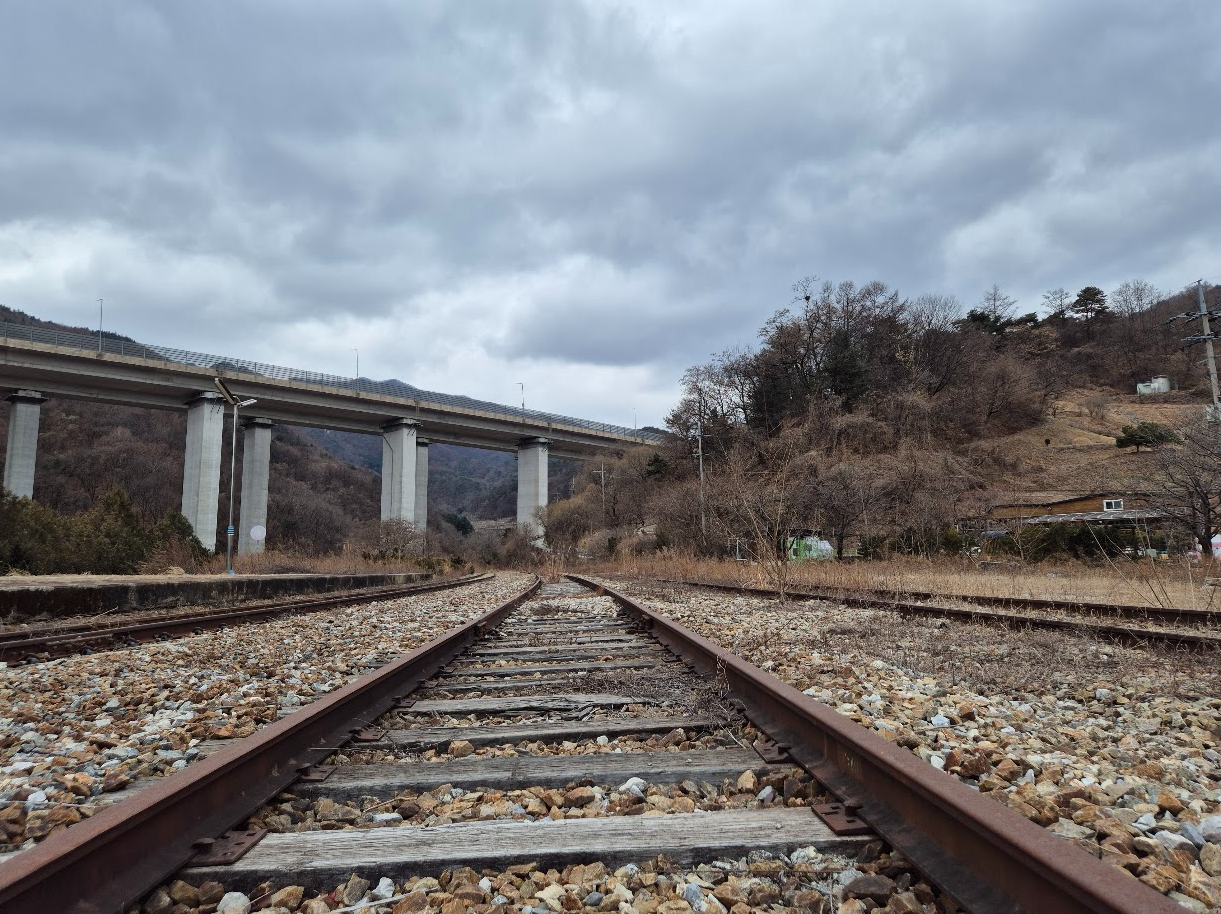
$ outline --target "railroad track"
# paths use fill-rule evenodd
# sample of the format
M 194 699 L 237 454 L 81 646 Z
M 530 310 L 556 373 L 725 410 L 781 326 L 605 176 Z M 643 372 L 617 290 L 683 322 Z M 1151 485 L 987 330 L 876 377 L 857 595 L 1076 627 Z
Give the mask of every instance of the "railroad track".
M 936 911 L 1160 914 L 1181 911 L 1176 904 L 686 629 L 613 591 L 574 577 L 571 583 L 532 588 L 464 625 L 0 864 L 0 909 L 7 913 L 216 910 L 242 912 L 248 904 L 310 914 L 325 910 L 416 911 L 657 911 L 831 910 L 838 896 L 868 897 L 898 911 Z
M 299 598 L 257 602 L 230 608 L 169 613 L 128 615 L 119 620 L 109 620 L 105 618 L 0 631 L 0 662 L 40 661 L 82 652 L 134 645 L 144 642 L 199 633 L 231 625 L 268 620 L 290 614 L 315 612 L 457 587 L 488 580 L 492 575 L 467 575 L 450 580 L 365 590 L 317 599 L 303 600 Z
M 1035 628 L 1083 633 L 1133 646 L 1159 645 L 1186 650 L 1221 650 L 1221 612 L 1215 611 L 1135 607 L 1061 601 L 1026 600 L 1021 598 L 991 598 L 866 590 L 867 597 L 835 587 L 803 591 L 786 590 L 786 598 L 795 601 L 815 600 L 836 602 L 851 606 L 942 618 L 997 623 L 1016 628 Z M 659 584 L 693 587 L 773 598 L 779 595 L 775 589 L 701 581 L 658 579 Z M 1084 619 L 1070 615 L 1055 617 L 1024 614 L 964 606 L 950 606 L 922 601 L 950 599 L 986 603 L 1005 607 L 1052 608 L 1067 614 L 1080 614 Z M 1106 617 L 1122 619 L 1146 619 L 1192 626 L 1196 628 L 1149 628 L 1132 624 L 1093 620 Z M 1218 627 L 1219 633 L 1199 630 L 1205 626 Z

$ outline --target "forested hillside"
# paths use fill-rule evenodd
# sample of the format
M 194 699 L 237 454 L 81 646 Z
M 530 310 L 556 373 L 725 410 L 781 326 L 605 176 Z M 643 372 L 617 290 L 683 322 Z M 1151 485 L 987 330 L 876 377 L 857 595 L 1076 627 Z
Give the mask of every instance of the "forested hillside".
M 962 549 L 961 522 L 977 519 L 1006 494 L 1044 487 L 1086 491 L 1105 486 L 1145 490 L 1161 478 L 1153 451 L 1141 455 L 1115 448 L 1125 426 L 1156 420 L 1148 408 L 1161 403 L 1167 422 L 1199 421 L 1208 396 L 1200 352 L 1181 343 L 1198 326 L 1166 318 L 1196 309 L 1195 288 L 1165 296 L 1143 281 L 1124 283 L 1109 295 L 1092 285 L 1073 295 L 1058 289 L 1043 295 L 1042 312 L 1020 313 L 1016 302 L 995 285 L 968 309 L 944 295 L 905 296 L 881 282 L 839 284 L 808 279 L 795 285 L 792 302 L 762 325 L 757 346 L 723 353 L 685 373 L 682 398 L 668 418 L 672 446 L 628 454 L 606 479 L 586 473 L 577 479 L 574 498 L 551 508 L 548 535 L 561 548 L 597 553 L 628 544 L 640 549 L 673 546 L 719 556 L 750 542 L 758 555 L 794 531 L 817 531 L 841 551 L 849 537 L 858 538 L 865 554 L 895 551 L 924 554 Z M 1176 390 L 1156 397 L 1136 397 L 1136 384 L 1155 375 L 1169 375 Z M 702 450 L 706 481 L 702 499 L 695 456 Z M 1213 308 L 1221 301 L 1218 288 L 1208 287 L 1205 300 Z
M 511 453 L 433 443 L 429 448 L 429 488 L 430 508 L 446 513 L 457 513 L 472 519 L 495 519 L 516 517 L 516 457 Z M 347 464 L 379 472 L 381 460 L 381 440 L 375 436 L 302 428 L 301 434 Z M 549 464 L 549 490 L 553 500 L 569 494 L 577 467 L 572 461 L 552 459 Z

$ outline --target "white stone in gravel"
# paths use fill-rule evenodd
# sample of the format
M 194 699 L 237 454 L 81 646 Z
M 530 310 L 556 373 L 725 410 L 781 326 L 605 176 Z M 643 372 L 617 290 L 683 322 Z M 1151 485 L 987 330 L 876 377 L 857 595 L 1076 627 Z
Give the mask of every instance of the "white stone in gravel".
M 1071 839 L 1082 838 L 1093 838 L 1095 833 L 1094 829 L 1074 823 L 1070 820 L 1062 818 L 1054 825 L 1049 830 L 1060 836 Z
M 647 786 L 647 782 L 643 779 L 639 777 L 631 777 L 619 787 L 619 791 L 627 791 L 639 797 L 644 797 L 644 790 Z
M 36 790 L 26 798 L 25 803 L 27 810 L 35 810 L 43 808 L 47 803 L 48 798 L 46 793 L 41 790 Z
M 541 899 L 557 912 L 561 907 L 559 900 L 565 893 L 565 888 L 559 884 L 551 884 L 540 890 L 536 893 L 537 897 Z
M 251 901 L 245 894 L 238 892 L 230 892 L 222 897 L 216 909 L 216 914 L 249 914 Z
M 1187 838 L 1177 833 L 1166 830 L 1160 830 L 1152 836 L 1165 846 L 1168 850 L 1183 849 L 1187 850 L 1195 856 L 1196 850 L 1195 845 Z
M 935 727 L 946 727 L 951 725 L 951 720 L 947 717 L 941 714 L 935 714 L 930 721 L 931 725 Z
M 790 856 L 790 859 L 793 864 L 802 864 L 816 862 L 822 859 L 822 854 L 815 846 L 810 846 L 796 849 Z
M 1199 827 L 1192 823 L 1187 821 L 1180 821 L 1180 834 L 1190 840 L 1197 848 L 1201 847 L 1206 843 L 1206 839 Z
M 865 874 L 853 867 L 842 871 L 836 875 L 834 880 L 837 886 L 843 887 L 847 885 L 857 878 Z
M 382 823 L 387 823 L 396 824 L 404 821 L 403 816 L 395 811 L 390 813 L 377 813 L 372 817 L 372 821 Z
M 697 912 L 702 912 L 706 910 L 708 905 L 702 892 L 698 886 L 691 884 L 687 884 L 682 891 L 682 898 Z
M 1201 902 L 1195 899 L 1176 891 L 1172 891 L 1168 895 L 1169 898 L 1195 914 L 1208 914 L 1210 909 Z
M 375 888 L 372 889 L 369 896 L 371 900 L 378 901 L 385 901 L 395 895 L 395 887 L 393 881 L 386 877 L 382 877 L 379 881 Z

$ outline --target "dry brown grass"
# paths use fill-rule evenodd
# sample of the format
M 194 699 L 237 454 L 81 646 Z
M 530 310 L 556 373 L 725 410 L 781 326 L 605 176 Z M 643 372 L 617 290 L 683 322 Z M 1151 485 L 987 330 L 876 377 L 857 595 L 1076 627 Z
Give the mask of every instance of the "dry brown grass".
M 1205 577 L 1221 573 L 1217 570 L 1184 562 L 1139 562 L 1123 560 L 1102 567 L 1071 563 L 982 568 L 967 559 L 928 560 L 900 556 L 882 562 L 811 562 L 794 565 L 791 586 L 798 591 L 804 587 L 918 593 L 969 597 L 1043 599 L 1123 605 L 1193 609 L 1216 608 L 1215 588 L 1202 585 Z M 747 563 L 701 559 L 679 554 L 664 553 L 651 556 L 628 557 L 599 569 L 604 573 L 619 573 L 641 578 L 706 581 L 760 587 L 771 587 L 761 567 Z

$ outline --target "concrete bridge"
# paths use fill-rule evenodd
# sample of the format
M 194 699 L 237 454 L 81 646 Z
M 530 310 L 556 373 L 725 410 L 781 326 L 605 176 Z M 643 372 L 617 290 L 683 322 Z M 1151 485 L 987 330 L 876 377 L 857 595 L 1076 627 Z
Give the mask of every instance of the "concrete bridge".
M 253 526 L 266 526 L 271 430 L 276 423 L 380 435 L 383 441 L 381 518 L 425 527 L 427 513 L 428 443 L 437 442 L 516 452 L 518 467 L 517 524 L 538 537 L 536 511 L 548 503 L 548 456 L 577 459 L 606 455 L 658 440 L 656 434 L 417 389 L 404 383 L 345 378 L 187 351 L 0 322 L 0 391 L 7 389 L 11 407 L 3 486 L 19 496 L 33 497 L 40 406 L 49 396 L 186 412 L 187 420 L 181 511 L 205 546 L 216 543 L 223 424 L 226 407 L 214 381 L 219 377 L 238 399 L 254 399 L 256 403 L 242 411 L 243 451 L 238 552 L 260 552 L 264 544 L 249 537 Z

